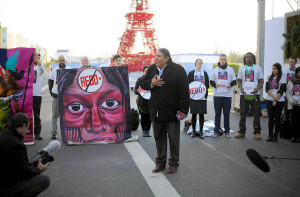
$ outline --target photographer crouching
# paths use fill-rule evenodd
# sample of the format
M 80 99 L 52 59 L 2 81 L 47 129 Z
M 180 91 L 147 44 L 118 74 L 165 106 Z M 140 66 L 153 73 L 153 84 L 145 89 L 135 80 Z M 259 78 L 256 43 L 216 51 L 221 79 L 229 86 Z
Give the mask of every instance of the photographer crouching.
M 24 136 L 28 131 L 29 123 L 29 118 L 23 113 L 18 113 L 10 118 L 8 127 L 0 133 L 0 156 L 1 160 L 0 165 L 0 196 L 2 197 L 6 196 L 13 197 L 32 196 L 36 196 L 48 188 L 50 184 L 50 180 L 48 176 L 44 175 L 41 175 L 41 173 L 47 170 L 49 166 L 49 162 L 43 165 L 40 161 L 36 167 L 31 166 L 28 160 L 26 147 L 22 140 L 23 140 Z

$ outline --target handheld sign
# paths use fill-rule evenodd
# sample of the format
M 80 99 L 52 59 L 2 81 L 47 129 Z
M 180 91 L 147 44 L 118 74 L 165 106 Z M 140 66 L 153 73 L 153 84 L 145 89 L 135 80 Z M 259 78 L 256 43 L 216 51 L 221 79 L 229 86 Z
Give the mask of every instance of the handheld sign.
M 253 92 L 255 88 L 255 83 L 253 82 L 244 82 L 244 90 L 246 93 L 246 94 L 250 95 L 254 95 L 250 93 Z
M 219 78 L 218 83 L 220 85 L 217 89 L 217 92 L 227 92 L 227 88 L 228 82 L 227 80 L 220 80 Z
M 89 93 L 95 92 L 102 86 L 102 82 L 103 82 L 101 73 L 98 70 L 94 69 L 84 69 L 79 75 L 78 80 L 78 84 L 82 90 L 86 91 L 87 92 L 91 92 Z
M 144 99 L 149 100 L 151 96 L 151 94 L 150 90 L 143 90 L 140 86 L 139 88 L 140 94 Z
M 205 96 L 206 92 L 206 88 L 204 84 L 198 81 L 194 81 L 189 84 L 190 99 L 195 100 L 200 100 Z

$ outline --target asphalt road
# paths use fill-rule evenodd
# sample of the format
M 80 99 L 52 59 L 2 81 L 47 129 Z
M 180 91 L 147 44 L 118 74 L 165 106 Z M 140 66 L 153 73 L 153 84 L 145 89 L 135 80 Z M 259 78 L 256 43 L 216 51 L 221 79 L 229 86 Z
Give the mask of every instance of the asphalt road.
M 50 168 L 44 173 L 50 177 L 51 181 L 50 187 L 39 196 L 46 197 L 74 197 L 139 196 L 147 197 L 154 196 L 184 196 L 188 197 L 197 196 L 250 196 L 266 196 L 279 197 L 300 196 L 300 161 L 281 160 L 281 164 L 276 160 L 268 160 L 271 169 L 269 173 L 262 172 L 252 164 L 246 155 L 246 150 L 253 147 L 263 155 L 269 155 L 279 157 L 291 157 L 300 158 L 300 144 L 294 144 L 287 140 L 281 139 L 276 143 L 266 143 L 268 119 L 261 117 L 262 135 L 262 140 L 254 139 L 252 124 L 253 117 L 247 117 L 247 130 L 246 137 L 242 139 L 235 139 L 233 133 L 231 139 L 221 136 L 217 138 L 207 137 L 203 140 L 198 137 L 192 138 L 181 130 L 180 165 L 176 173 L 169 175 L 164 172 L 156 174 L 151 173 L 156 155 L 155 142 L 153 136 L 149 138 L 141 137 L 141 127 L 136 131 L 132 131 L 133 136 L 139 135 L 139 141 L 125 144 L 92 145 L 74 146 L 67 146 L 63 144 L 54 154 L 55 161 L 50 164 Z M 41 113 L 42 123 L 42 141 L 35 140 L 36 146 L 28 146 L 28 157 L 34 156 L 39 149 L 47 146 L 51 139 L 52 99 L 47 88 L 43 93 L 43 97 Z M 208 107 L 208 112 L 204 120 L 214 120 L 214 112 L 212 96 L 209 96 Z M 232 130 L 238 131 L 239 115 L 231 113 L 230 124 Z M 131 107 L 136 108 L 136 96 L 131 90 Z M 49 75 L 44 75 L 43 85 L 46 85 Z M 136 145 L 137 149 L 129 149 L 127 145 Z M 57 140 L 61 141 L 60 133 Z M 278 169 L 275 165 L 281 165 Z M 142 154 L 141 158 L 138 153 Z M 181 126 L 183 127 L 183 120 Z

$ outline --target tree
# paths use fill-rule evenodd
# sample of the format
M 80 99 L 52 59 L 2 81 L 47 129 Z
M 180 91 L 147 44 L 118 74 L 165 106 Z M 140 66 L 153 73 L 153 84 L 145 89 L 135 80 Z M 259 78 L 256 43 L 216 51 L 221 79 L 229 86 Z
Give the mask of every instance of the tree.
M 228 56 L 227 57 L 228 61 L 234 63 L 243 63 L 244 54 L 242 54 L 242 53 L 231 50 L 230 51 L 230 52 Z
M 51 63 L 53 62 L 49 61 L 43 66 L 46 68 L 51 67 L 49 66 L 53 64 Z
M 228 61 L 227 64 L 229 66 L 233 69 L 236 76 L 237 76 L 239 68 L 243 65 L 242 64 L 234 63 L 232 63 Z M 218 63 L 214 63 L 216 64 L 213 64 L 213 69 L 217 67 L 218 65 Z

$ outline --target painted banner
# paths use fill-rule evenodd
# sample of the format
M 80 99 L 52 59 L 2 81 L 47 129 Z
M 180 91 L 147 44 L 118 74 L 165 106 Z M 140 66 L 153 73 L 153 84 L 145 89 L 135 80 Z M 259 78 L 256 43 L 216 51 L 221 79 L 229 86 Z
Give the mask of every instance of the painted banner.
M 60 70 L 58 74 L 58 91 L 59 107 L 61 131 L 62 140 L 66 145 L 92 143 L 111 143 L 122 142 L 131 138 L 130 105 L 130 99 L 128 71 L 128 67 L 123 66 L 121 67 L 105 67 L 99 68 L 93 67 L 89 68 L 67 69 Z
M 29 128 L 30 132 L 25 135 L 23 140 L 26 144 L 26 142 L 33 142 L 33 124 L 32 111 L 33 89 L 33 83 L 32 79 L 34 67 L 34 55 L 35 49 L 31 48 L 16 48 L 12 49 L 0 49 L 0 115 L 0 132 L 6 127 L 9 121 L 10 117 L 19 112 L 23 112 L 29 117 L 30 123 Z

